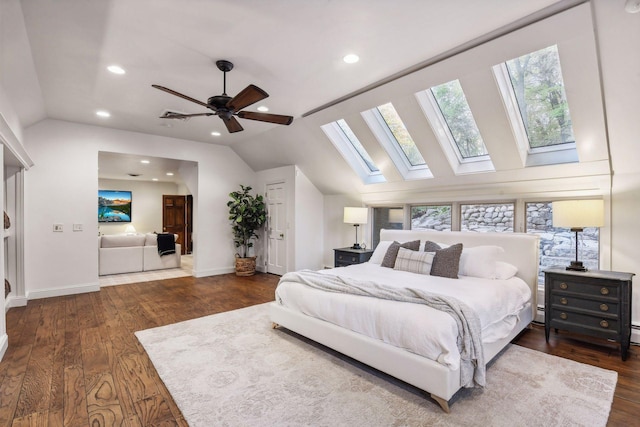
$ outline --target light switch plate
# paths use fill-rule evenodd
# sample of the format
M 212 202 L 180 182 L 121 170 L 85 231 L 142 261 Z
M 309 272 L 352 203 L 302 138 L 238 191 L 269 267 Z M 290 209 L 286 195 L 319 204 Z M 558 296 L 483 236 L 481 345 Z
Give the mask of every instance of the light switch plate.
M 63 232 L 63 224 L 55 223 L 53 225 L 53 231 L 56 232 Z
M 73 224 L 73 231 L 75 232 L 79 232 L 83 231 L 83 224 L 79 224 L 75 223 L 77 224 Z

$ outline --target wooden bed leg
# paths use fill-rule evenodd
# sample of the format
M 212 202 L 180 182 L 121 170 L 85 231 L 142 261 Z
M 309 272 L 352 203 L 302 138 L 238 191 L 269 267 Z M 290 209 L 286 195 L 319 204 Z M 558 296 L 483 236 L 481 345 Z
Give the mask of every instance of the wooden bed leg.
M 272 322 L 272 329 L 276 329 L 279 328 L 280 325 L 274 322 Z
M 450 412 L 449 403 L 448 401 L 437 396 L 433 394 L 430 394 L 431 398 L 435 400 L 448 415 Z

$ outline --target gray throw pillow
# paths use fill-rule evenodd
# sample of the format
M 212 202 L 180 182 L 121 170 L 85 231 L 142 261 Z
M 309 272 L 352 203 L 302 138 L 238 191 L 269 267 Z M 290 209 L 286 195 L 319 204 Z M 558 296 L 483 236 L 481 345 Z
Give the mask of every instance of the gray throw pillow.
M 424 251 L 427 252 L 435 252 L 441 249 L 442 249 L 441 246 L 434 242 L 430 241 L 426 241 L 425 244 Z
M 415 251 L 418 251 L 420 246 L 420 240 L 416 240 L 414 241 L 407 242 L 400 244 L 399 242 L 395 241 L 390 245 L 382 261 L 381 266 L 384 267 L 392 268 L 394 267 L 398 252 L 400 247 Z
M 448 248 L 436 250 L 432 265 L 430 274 L 433 276 L 437 276 L 457 279 L 458 275 L 460 259 L 463 247 L 463 243 L 460 243 L 449 246 Z

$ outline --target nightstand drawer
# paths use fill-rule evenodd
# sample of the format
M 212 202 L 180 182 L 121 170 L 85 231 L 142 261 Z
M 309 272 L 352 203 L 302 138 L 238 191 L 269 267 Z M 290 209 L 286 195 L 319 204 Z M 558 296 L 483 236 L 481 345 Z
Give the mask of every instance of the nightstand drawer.
M 567 292 L 574 293 L 578 293 L 587 296 L 608 297 L 617 299 L 619 296 L 619 286 L 602 280 L 600 283 L 591 283 L 587 281 L 579 282 L 564 278 L 554 278 L 551 282 L 551 286 L 552 290 L 561 293 Z
M 614 337 L 618 335 L 619 331 L 619 323 L 617 319 L 606 318 L 602 316 L 596 316 L 574 312 L 567 310 L 558 310 L 554 308 L 551 311 L 551 326 L 557 328 L 563 328 L 571 325 L 575 325 L 572 329 L 579 332 L 585 329 L 589 329 L 601 333 L 609 333 Z
M 368 249 L 339 248 L 341 249 L 334 249 L 334 267 L 343 267 L 351 265 L 363 263 L 368 261 L 373 253 L 374 250 Z
M 619 315 L 619 305 L 617 300 L 609 301 L 596 300 L 569 295 L 559 295 L 555 293 L 551 295 L 551 301 L 553 308 L 560 310 L 567 306 L 570 309 L 578 309 L 590 312 L 594 314 L 604 313 L 617 316 Z

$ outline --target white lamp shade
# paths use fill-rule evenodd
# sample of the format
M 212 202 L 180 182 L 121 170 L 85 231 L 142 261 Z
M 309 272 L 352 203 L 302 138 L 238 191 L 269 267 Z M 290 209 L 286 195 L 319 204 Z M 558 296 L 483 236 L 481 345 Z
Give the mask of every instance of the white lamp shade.
M 556 201 L 552 203 L 553 217 L 553 227 L 573 228 L 602 227 L 604 224 L 604 204 L 603 200 L 568 200 L 566 201 Z
M 126 234 L 136 234 L 136 230 L 134 226 L 131 224 L 130 224 L 126 226 L 125 231 Z
M 344 217 L 343 222 L 349 224 L 366 224 L 368 219 L 368 208 L 356 207 L 344 207 Z

